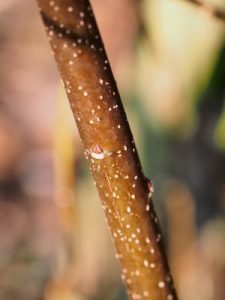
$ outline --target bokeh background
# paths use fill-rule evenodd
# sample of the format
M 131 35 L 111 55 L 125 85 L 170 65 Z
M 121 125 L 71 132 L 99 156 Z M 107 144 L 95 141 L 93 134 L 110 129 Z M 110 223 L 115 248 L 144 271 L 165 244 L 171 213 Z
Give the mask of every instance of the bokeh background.
M 225 95 L 225 21 L 213 17 L 207 10 L 181 0 L 92 0 L 93 6 L 138 148 L 146 176 L 152 179 L 155 187 L 154 202 L 161 221 L 165 243 L 180 300 L 225 300 Z M 113 248 L 97 194 L 84 159 L 78 133 L 51 54 L 35 1 L 27 0 L 0 0 L 0 300 L 126 300 L 127 296 L 120 278 L 119 265 L 114 257 Z M 225 0 L 204 0 L 221 10 L 225 10 Z

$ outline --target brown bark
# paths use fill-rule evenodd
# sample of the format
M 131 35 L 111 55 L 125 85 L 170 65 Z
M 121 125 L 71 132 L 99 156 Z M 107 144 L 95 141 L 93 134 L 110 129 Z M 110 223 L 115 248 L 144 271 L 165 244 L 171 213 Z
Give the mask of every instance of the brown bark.
M 85 150 L 85 155 L 89 162 L 92 173 L 101 198 L 102 203 L 116 248 L 117 254 L 122 266 L 122 277 L 125 282 L 131 299 L 168 300 L 176 299 L 175 293 L 161 241 L 161 234 L 151 200 L 152 188 L 151 182 L 146 179 L 143 174 L 133 139 L 104 48 L 91 7 L 88 0 L 38 0 L 50 43 L 61 74 Z

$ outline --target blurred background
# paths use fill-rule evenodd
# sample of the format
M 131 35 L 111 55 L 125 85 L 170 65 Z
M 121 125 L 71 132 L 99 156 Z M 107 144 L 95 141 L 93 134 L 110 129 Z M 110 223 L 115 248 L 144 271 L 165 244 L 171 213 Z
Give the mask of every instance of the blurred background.
M 225 20 L 214 17 L 209 9 L 199 7 L 182 0 L 96 0 L 92 3 L 132 129 L 146 175 L 152 179 L 155 187 L 154 202 L 161 221 L 165 243 L 180 300 L 225 300 L 225 85 Z M 30 0 L 1 0 L 0 5 L 0 300 L 126 300 L 127 296 L 120 278 L 119 266 L 114 257 L 113 248 L 97 194 L 84 159 L 77 131 L 47 41 L 35 2 Z M 225 0 L 204 0 L 207 4 L 225 12 Z

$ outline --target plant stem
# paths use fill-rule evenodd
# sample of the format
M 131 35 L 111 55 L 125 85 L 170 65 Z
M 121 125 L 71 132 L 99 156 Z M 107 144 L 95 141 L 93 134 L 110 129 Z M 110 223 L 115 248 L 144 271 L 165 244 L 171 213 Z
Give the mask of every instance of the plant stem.
M 49 40 L 63 81 L 85 150 L 85 155 L 88 160 L 102 203 L 115 245 L 117 256 L 120 260 L 122 268 L 122 275 L 127 287 L 130 299 L 165 300 L 177 299 L 163 249 L 158 221 L 152 205 L 152 187 L 151 182 L 147 180 L 143 174 L 135 146 L 118 91 L 103 45 L 90 4 L 88 0 L 38 0 L 41 12 L 47 31 Z

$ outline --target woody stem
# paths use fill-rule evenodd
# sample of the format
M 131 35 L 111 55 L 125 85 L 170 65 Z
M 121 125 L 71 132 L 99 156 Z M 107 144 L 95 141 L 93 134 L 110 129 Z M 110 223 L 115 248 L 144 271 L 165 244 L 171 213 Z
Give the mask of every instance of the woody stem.
M 165 300 L 177 299 L 164 253 L 158 221 L 153 208 L 151 196 L 152 188 L 150 181 L 146 180 L 141 167 L 135 145 L 119 94 L 99 32 L 89 0 L 38 0 L 42 17 L 47 31 L 48 36 L 68 97 L 85 150 L 85 155 L 88 160 L 102 203 L 114 242 L 117 254 L 122 266 L 122 277 L 126 285 L 130 299 Z

